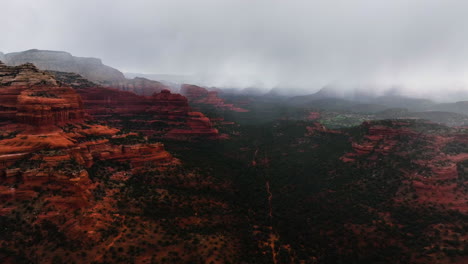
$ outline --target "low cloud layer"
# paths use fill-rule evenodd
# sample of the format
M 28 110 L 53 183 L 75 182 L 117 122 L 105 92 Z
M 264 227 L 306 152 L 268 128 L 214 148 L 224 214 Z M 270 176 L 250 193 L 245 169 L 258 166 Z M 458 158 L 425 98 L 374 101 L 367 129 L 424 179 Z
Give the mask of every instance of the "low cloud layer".
M 468 1 L 442 0 L 371 0 L 339 1 L 221 0 L 172 0 L 168 1 L 118 0 L 17 0 L 1 2 L 0 21 L 4 28 L 0 36 L 0 51 L 11 52 L 35 48 L 68 51 L 77 56 L 100 57 L 104 63 L 124 71 L 131 72 L 195 75 L 206 85 L 232 87 L 257 87 L 267 89 L 278 87 L 291 90 L 313 92 L 325 85 L 334 85 L 348 89 L 359 87 L 372 87 L 377 90 L 392 87 L 402 87 L 406 94 L 421 95 L 431 92 L 467 90 L 468 83 Z

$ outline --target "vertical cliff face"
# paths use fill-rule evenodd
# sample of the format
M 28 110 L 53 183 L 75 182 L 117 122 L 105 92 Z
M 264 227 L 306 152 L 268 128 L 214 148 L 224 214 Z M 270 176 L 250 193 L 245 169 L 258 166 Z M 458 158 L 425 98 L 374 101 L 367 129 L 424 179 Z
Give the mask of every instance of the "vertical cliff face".
M 66 87 L 53 87 L 43 86 L 41 87 L 35 87 L 22 91 L 20 95 L 17 97 L 18 107 L 17 106 L 18 111 L 16 115 L 16 121 L 20 123 L 31 124 L 37 126 L 63 124 L 82 120 L 84 116 L 82 105 L 81 97 L 70 88 Z
M 35 66 L 29 63 L 14 67 L 10 67 L 0 62 L 0 118 L 6 121 L 12 121 L 23 124 L 36 126 L 40 127 L 45 126 L 55 125 L 82 120 L 84 115 L 81 98 L 72 88 L 60 86 L 52 75 L 38 70 Z

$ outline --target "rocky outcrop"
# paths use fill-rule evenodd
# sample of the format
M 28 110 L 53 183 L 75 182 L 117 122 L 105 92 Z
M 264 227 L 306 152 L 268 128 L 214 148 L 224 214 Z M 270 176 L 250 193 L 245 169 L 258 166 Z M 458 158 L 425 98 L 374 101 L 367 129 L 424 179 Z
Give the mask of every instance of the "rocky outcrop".
M 2 62 L 0 62 L 0 86 L 19 87 L 31 87 L 37 85 L 42 85 L 57 86 L 58 84 L 53 76 L 45 72 L 41 71 L 34 65 L 30 63 L 26 63 L 16 67 L 10 67 L 6 65 Z
M 45 72 L 39 71 L 33 64 L 26 64 L 14 67 L 10 67 L 0 63 L 0 118 L 4 120 L 11 121 L 22 124 L 41 127 L 64 124 L 68 122 L 82 121 L 84 115 L 81 98 L 72 88 L 60 86 L 53 76 Z
M 76 73 L 71 72 L 51 71 L 46 71 L 49 73 L 54 76 L 56 80 L 63 84 L 67 86 L 69 86 L 75 89 L 83 89 L 91 87 L 95 87 L 99 86 L 99 85 L 91 81 Z
M 218 91 L 209 91 L 205 88 L 194 85 L 187 84 L 183 84 L 181 88 L 180 92 L 188 98 L 191 103 L 196 104 L 208 105 L 213 106 L 217 108 L 222 109 L 238 112 L 248 112 L 248 110 L 238 107 L 233 104 L 226 103 L 224 99 L 218 97 Z
M 53 51 L 32 49 L 27 51 L 11 53 L 5 55 L 5 62 L 7 65 L 16 66 L 26 63 L 32 63 L 42 70 L 58 71 L 65 72 L 73 72 L 81 75 L 94 82 L 111 85 L 113 83 L 121 81 L 125 81 L 124 75 L 119 71 L 111 67 L 104 65 L 100 59 L 94 58 L 74 57 L 70 53 L 59 51 Z

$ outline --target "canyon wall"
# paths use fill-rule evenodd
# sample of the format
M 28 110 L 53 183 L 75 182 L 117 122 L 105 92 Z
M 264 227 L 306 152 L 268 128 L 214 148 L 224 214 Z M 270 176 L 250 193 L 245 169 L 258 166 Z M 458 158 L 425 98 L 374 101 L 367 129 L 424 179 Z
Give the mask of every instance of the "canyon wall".
M 32 64 L 25 64 L 14 67 L 10 67 L 0 62 L 0 120 L 12 122 L 39 127 L 62 124 L 73 121 L 78 121 L 83 119 L 84 113 L 80 96 L 70 87 L 62 86 L 48 73 L 40 71 Z

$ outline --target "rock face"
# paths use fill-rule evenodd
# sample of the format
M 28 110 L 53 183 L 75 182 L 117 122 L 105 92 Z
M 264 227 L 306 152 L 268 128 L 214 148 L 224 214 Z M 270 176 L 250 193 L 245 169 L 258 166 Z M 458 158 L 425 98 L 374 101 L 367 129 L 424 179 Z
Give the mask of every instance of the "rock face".
M 151 101 L 151 107 L 148 111 L 153 113 L 157 113 L 159 116 L 164 117 L 169 119 L 180 118 L 184 118 L 188 116 L 190 109 L 187 98 L 179 94 L 173 94 L 168 90 L 163 90 L 159 93 L 154 93 L 150 99 Z
M 204 138 L 215 139 L 220 137 L 218 130 L 212 127 L 211 120 L 202 113 L 200 112 L 189 112 L 186 120 L 188 128 L 178 129 L 172 129 L 167 133 L 167 137 L 173 139 L 185 140 L 189 140 L 192 138 Z
M 54 76 L 57 81 L 71 87 L 75 89 L 82 89 L 90 87 L 95 87 L 99 86 L 99 85 L 91 81 L 76 73 L 71 72 L 51 71 L 46 71 L 49 73 Z
M 197 104 L 210 105 L 220 109 L 223 109 L 238 112 L 248 112 L 248 110 L 235 106 L 232 104 L 227 104 L 223 99 L 218 97 L 218 91 L 209 91 L 205 88 L 194 85 L 187 84 L 183 84 L 180 92 L 188 98 L 191 103 Z
M 25 64 L 20 66 L 12 67 L 0 64 L 0 84 L 2 88 L 0 92 L 0 116 L 2 120 L 33 126 L 46 131 L 51 126 L 63 125 L 67 123 L 83 120 L 84 116 L 82 97 L 84 101 L 84 108 L 88 113 L 104 120 L 111 116 L 115 116 L 114 121 L 119 121 L 111 124 L 119 126 L 119 122 L 134 122 L 135 130 L 143 132 L 148 135 L 152 135 L 156 133 L 165 134 L 170 138 L 186 140 L 192 138 L 217 138 L 219 132 L 212 127 L 211 121 L 201 113 L 192 111 L 189 106 L 187 98 L 179 94 L 174 94 L 167 90 L 163 90 L 150 96 L 143 96 L 133 93 L 111 88 L 99 87 L 85 87 L 91 83 L 79 75 L 67 73 L 53 73 L 60 78 L 61 82 L 57 82 L 51 73 L 39 71 L 33 64 Z M 61 84 L 75 85 L 77 93 L 71 88 Z
M 51 74 L 38 70 L 33 64 L 26 64 L 18 66 L 10 67 L 0 62 L 0 117 L 4 124 L 0 129 L 3 134 L 0 141 L 0 161 L 5 166 L 28 154 L 44 148 L 73 148 L 73 153 L 77 149 L 84 149 L 85 156 L 92 156 L 96 158 L 111 158 L 116 156 L 132 160 L 132 155 L 139 160 L 146 153 L 163 152 L 162 146 L 146 147 L 138 145 L 129 149 L 118 146 L 99 148 L 99 154 L 94 153 L 88 144 L 82 146 L 76 144 L 92 136 L 113 136 L 119 130 L 101 126 L 90 127 L 83 125 L 85 119 L 82 100 L 79 94 L 73 89 L 57 82 Z M 132 93 L 109 89 L 117 94 L 124 93 L 124 95 L 117 99 L 128 98 L 128 93 L 139 99 L 139 96 Z M 78 160 L 82 160 L 84 164 L 88 164 L 85 158 L 74 157 Z M 64 131 L 62 127 L 68 127 L 70 131 Z M 166 101 L 171 100 L 166 95 Z M 103 103 L 98 99 L 98 104 Z M 104 150 L 108 154 L 102 154 Z M 137 105 L 137 100 L 133 101 Z
M 104 87 L 89 87 L 85 89 L 76 90 L 81 96 L 84 102 L 85 111 L 98 118 L 109 115 L 116 114 L 133 114 L 145 111 L 149 103 L 146 97 L 137 95 L 137 94 L 131 92 L 127 92 L 116 89 Z
M 91 114 L 97 117 L 105 115 L 119 114 L 122 115 L 145 113 L 157 115 L 162 118 L 174 119 L 176 117 L 185 117 L 190 110 L 187 99 L 183 96 L 179 94 L 173 94 L 168 90 L 164 90 L 160 93 L 156 93 L 152 96 L 141 96 L 131 92 L 122 91 L 117 89 L 102 87 L 91 87 L 86 89 L 78 90 L 78 92 L 82 97 L 85 103 L 85 109 Z
M 168 90 L 164 90 L 151 96 L 141 96 L 133 93 L 110 88 L 96 87 L 83 89 L 78 90 L 84 101 L 84 105 L 87 112 L 96 118 L 101 120 L 105 120 L 114 126 L 120 127 L 123 122 L 131 126 L 134 130 L 142 132 L 149 136 L 157 135 L 174 139 L 187 140 L 198 138 L 209 138 L 213 139 L 218 138 L 219 134 L 217 130 L 212 127 L 211 120 L 199 112 L 192 112 L 188 102 L 187 98 L 179 94 L 173 94 Z
M 83 119 L 84 115 L 81 98 L 72 88 L 59 85 L 52 75 L 38 70 L 33 64 L 26 64 L 14 67 L 10 67 L 0 62 L 0 119 L 7 121 L 13 121 L 17 123 L 39 127 L 56 125 L 79 121 Z
M 16 121 L 20 123 L 38 126 L 56 125 L 79 121 L 83 119 L 84 115 L 81 98 L 70 87 L 56 87 L 52 88 L 48 86 L 44 86 L 40 87 L 36 87 L 22 91 L 20 95 L 17 98 L 18 107 L 17 105 Z
M 153 94 L 153 93 L 157 93 L 160 92 L 165 89 L 169 89 L 169 87 L 159 82 L 151 80 L 144 78 L 137 77 L 133 79 L 126 79 L 126 80 L 122 82 L 114 83 L 110 86 L 117 88 L 124 91 L 129 91 L 133 92 L 137 94 L 149 96 Z
M 57 83 L 53 76 L 44 72 L 38 70 L 34 65 L 30 63 L 26 63 L 21 65 L 17 67 L 11 67 L 7 66 L 2 62 L 0 62 L 0 86 L 12 86 L 19 87 L 23 86 L 30 87 L 36 85 L 44 85 L 57 86 Z
M 38 50 L 34 49 L 22 52 L 10 53 L 3 56 L 4 63 L 12 66 L 16 66 L 27 63 L 32 63 L 40 69 L 53 72 L 59 79 L 64 78 L 70 78 L 63 74 L 58 72 L 72 73 L 80 75 L 87 79 L 100 85 L 117 88 L 126 91 L 132 91 L 138 94 L 146 95 L 150 95 L 156 92 L 159 92 L 164 89 L 168 89 L 168 87 L 159 82 L 143 78 L 126 79 L 122 72 L 116 69 L 103 64 L 101 60 L 96 58 L 88 58 L 72 56 L 70 53 L 59 51 Z
M 42 70 L 60 71 L 67 72 L 74 72 L 83 76 L 92 81 L 105 84 L 106 83 L 117 81 L 125 81 L 125 78 L 123 74 L 117 70 L 103 64 L 101 60 L 96 58 L 90 58 L 76 57 L 67 52 L 42 50 L 33 49 L 26 51 L 6 54 L 4 62 L 8 65 L 17 66 L 26 63 L 32 63 Z

